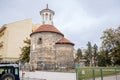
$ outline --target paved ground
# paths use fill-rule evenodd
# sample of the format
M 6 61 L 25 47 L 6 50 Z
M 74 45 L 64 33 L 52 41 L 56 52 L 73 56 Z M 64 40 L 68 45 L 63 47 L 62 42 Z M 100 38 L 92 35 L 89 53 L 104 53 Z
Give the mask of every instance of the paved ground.
M 76 74 L 74 73 L 70 73 L 56 72 L 50 72 L 40 71 L 36 71 L 34 72 L 25 72 L 25 77 L 24 75 L 25 78 L 23 80 L 76 80 Z M 120 80 L 120 75 L 116 75 L 118 76 L 112 76 L 104 77 L 103 80 Z M 94 79 L 97 80 L 101 80 L 101 78 L 96 78 L 98 79 Z M 22 78 L 22 74 L 20 71 L 20 75 Z M 93 80 L 92 78 L 91 80 Z M 31 79 L 31 78 L 32 78 L 33 79 Z
M 25 72 L 25 78 L 27 78 L 23 80 L 32 80 L 30 78 L 35 78 L 33 80 L 76 80 L 76 74 L 74 73 L 69 73 L 55 72 L 46 72 L 40 71 L 37 71 L 33 72 Z M 21 74 L 20 72 L 20 76 L 23 76 Z

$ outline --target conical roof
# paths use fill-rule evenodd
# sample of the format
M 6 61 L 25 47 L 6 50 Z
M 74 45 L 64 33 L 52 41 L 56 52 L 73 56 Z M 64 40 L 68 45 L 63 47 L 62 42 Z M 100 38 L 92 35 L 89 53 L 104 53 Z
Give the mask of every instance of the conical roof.
M 36 29 L 32 34 L 31 32 L 31 35 L 36 33 L 45 32 L 51 32 L 61 34 L 63 36 L 64 36 L 57 28 L 52 25 L 48 25 L 44 24 L 46 25 L 42 25 Z
M 56 44 L 70 44 L 74 45 L 74 43 L 73 43 L 67 39 L 63 37 L 64 38 L 60 39 L 57 43 L 56 41 Z

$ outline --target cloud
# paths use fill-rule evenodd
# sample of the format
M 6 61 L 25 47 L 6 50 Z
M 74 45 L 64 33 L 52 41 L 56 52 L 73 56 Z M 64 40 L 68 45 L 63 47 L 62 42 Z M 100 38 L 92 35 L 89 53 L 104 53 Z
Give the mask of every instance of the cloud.
M 0 15 L 3 15 L 1 16 L 0 17 L 0 26 L 1 26 L 8 23 L 17 21 L 29 18 L 31 18 L 33 19 L 33 23 L 39 23 L 41 22 L 41 18 L 39 14 L 39 11 L 45 8 L 46 8 L 46 4 L 49 4 L 49 8 L 55 11 L 54 20 L 54 25 L 70 40 L 75 43 L 75 48 L 82 47 L 86 47 L 87 42 L 91 40 L 92 44 L 96 43 L 97 44 L 100 46 L 101 43 L 100 36 L 102 36 L 102 32 L 107 28 L 111 28 L 111 27 L 115 28 L 119 26 L 120 24 L 120 4 L 119 6 L 120 0 L 10 0 L 12 1 L 5 0 L 1 0 L 0 3 L 0 11 L 1 9 Z
M 118 0 L 80 0 L 80 1 L 82 5 L 81 5 L 87 13 L 90 13 L 88 14 L 95 17 L 99 17 L 100 15 L 100 17 L 105 15 L 108 14 L 112 13 L 117 12 L 119 11 L 120 13 L 120 8 L 119 10 L 120 4 L 119 6 L 120 1 Z

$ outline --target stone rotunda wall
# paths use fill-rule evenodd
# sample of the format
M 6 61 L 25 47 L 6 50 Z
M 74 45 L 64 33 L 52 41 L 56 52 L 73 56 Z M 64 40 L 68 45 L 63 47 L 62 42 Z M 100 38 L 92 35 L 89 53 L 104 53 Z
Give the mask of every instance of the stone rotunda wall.
M 56 52 L 55 43 L 63 37 L 62 35 L 56 33 L 48 32 L 43 32 L 39 33 L 36 33 L 32 35 L 31 36 L 31 53 L 30 57 L 31 55 L 31 59 L 30 63 L 34 65 L 34 68 L 41 69 L 42 69 L 42 66 L 46 66 L 46 69 L 48 64 L 49 66 L 49 68 L 53 68 L 53 66 L 50 67 L 51 64 L 55 64 L 55 56 Z M 41 43 L 38 43 L 39 39 L 41 39 Z
M 73 67 L 73 59 L 74 61 L 73 56 L 73 48 L 74 50 L 73 45 L 69 44 L 56 44 L 56 54 L 57 52 L 56 57 L 56 62 L 58 66 L 58 67 L 71 68 Z

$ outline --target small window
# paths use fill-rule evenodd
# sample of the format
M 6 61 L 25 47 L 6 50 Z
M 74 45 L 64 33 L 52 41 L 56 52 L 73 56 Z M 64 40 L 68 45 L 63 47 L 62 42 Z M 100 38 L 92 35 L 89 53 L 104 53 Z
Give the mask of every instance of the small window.
M 38 44 L 42 44 L 42 39 L 40 38 L 38 38 Z

